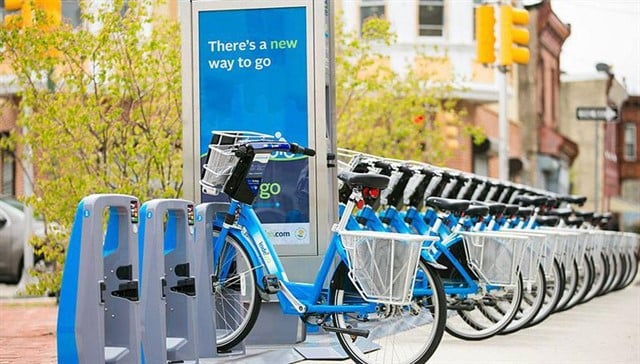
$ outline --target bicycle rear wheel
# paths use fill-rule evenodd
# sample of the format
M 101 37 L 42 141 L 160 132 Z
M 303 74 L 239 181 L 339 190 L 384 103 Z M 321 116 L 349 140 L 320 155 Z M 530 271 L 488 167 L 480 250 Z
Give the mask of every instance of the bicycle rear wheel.
M 523 284 L 521 275 L 518 275 L 515 286 L 497 287 L 492 287 L 487 294 L 468 295 L 464 299 L 454 296 L 449 297 L 449 304 L 456 309 L 449 310 L 445 331 L 455 337 L 465 340 L 481 340 L 494 336 L 503 330 L 513 319 L 518 312 L 523 294 Z
M 244 247 L 233 237 L 228 234 L 223 244 L 214 247 L 214 276 L 212 281 L 214 292 L 216 315 L 216 336 L 217 348 L 219 352 L 225 352 L 230 350 L 244 339 L 252 329 L 258 316 L 261 301 L 256 283 L 255 274 L 251 260 Z M 214 243 L 219 233 L 219 231 L 214 231 Z
M 420 296 L 416 295 L 409 305 L 396 305 L 378 304 L 367 314 L 343 313 L 333 314 L 334 327 L 363 329 L 369 331 L 368 338 L 341 333 L 336 334 L 341 346 L 355 363 L 424 363 L 432 356 L 440 342 L 443 335 L 446 316 L 446 305 L 441 279 L 431 266 L 420 259 L 415 283 L 416 291 L 427 290 L 430 294 Z M 346 267 L 343 265 L 337 270 L 332 283 L 332 303 L 336 305 L 360 304 L 364 302 L 362 298 L 346 275 Z

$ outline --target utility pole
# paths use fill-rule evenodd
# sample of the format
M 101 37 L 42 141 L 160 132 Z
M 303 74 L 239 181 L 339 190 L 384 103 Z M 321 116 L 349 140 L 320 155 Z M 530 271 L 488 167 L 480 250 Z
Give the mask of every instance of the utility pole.
M 508 164 L 509 146 L 509 124 L 507 115 L 508 111 L 507 100 L 507 66 L 498 66 L 497 71 L 498 76 L 499 98 L 499 109 L 498 118 L 499 134 L 498 157 L 499 162 L 498 165 L 498 178 L 503 181 L 509 180 Z

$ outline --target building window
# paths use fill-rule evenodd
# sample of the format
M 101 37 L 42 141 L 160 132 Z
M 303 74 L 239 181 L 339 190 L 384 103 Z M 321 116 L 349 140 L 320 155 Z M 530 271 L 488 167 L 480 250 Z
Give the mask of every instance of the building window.
M 62 2 L 62 15 L 63 21 L 75 27 L 79 26 L 82 22 L 81 15 L 79 0 L 67 0 Z
M 371 17 L 375 17 L 384 18 L 385 14 L 385 7 L 384 0 L 362 0 L 360 10 L 360 20 L 361 28 L 364 23 L 367 19 Z
M 444 0 L 420 0 L 419 3 L 418 19 L 419 29 L 419 36 L 443 37 L 444 31 Z
M 3 150 L 1 151 L 2 175 L 2 189 L 1 194 L 8 195 L 15 196 L 15 159 L 13 154 L 11 151 Z
M 625 161 L 636 161 L 637 155 L 637 131 L 635 123 L 624 123 L 624 145 L 623 156 Z

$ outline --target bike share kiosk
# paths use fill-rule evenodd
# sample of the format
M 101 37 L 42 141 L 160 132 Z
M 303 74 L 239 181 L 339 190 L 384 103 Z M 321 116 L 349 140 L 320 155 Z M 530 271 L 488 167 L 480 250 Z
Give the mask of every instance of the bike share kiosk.
M 327 28 L 331 20 L 330 3 L 310 0 L 272 1 L 265 0 L 239 1 L 202 1 L 179 2 L 182 28 L 183 131 L 184 147 L 184 197 L 197 202 L 227 202 L 226 195 L 218 199 L 201 193 L 199 181 L 213 131 L 242 130 L 267 134 L 316 149 L 320 155 L 311 159 L 282 152 L 272 155 L 263 175 L 254 207 L 269 237 L 275 244 L 289 275 L 298 280 L 311 282 L 322 260 L 322 254 L 328 245 L 331 224 L 337 220 L 336 178 L 330 155 L 335 155 L 333 128 L 329 122 L 328 94 L 331 64 L 325 61 L 328 47 Z M 298 317 L 282 315 L 277 302 L 264 302 L 258 320 L 247 342 L 259 344 L 291 344 L 304 340 L 306 329 Z
M 107 194 L 86 196 L 78 206 L 68 247 L 62 282 L 57 327 L 57 340 L 58 362 L 63 363 L 110 363 L 117 364 L 140 363 L 140 334 L 138 248 L 137 239 L 138 217 L 138 198 L 127 195 Z M 108 210 L 106 230 L 104 228 L 104 210 Z
M 156 199 L 144 203 L 140 210 L 141 221 L 140 226 L 139 245 L 141 265 L 141 308 L 142 350 L 145 363 L 165 363 L 168 361 L 195 362 L 198 358 L 196 331 L 197 320 L 195 262 L 195 249 L 193 232 L 194 218 L 194 207 L 191 201 L 177 199 Z

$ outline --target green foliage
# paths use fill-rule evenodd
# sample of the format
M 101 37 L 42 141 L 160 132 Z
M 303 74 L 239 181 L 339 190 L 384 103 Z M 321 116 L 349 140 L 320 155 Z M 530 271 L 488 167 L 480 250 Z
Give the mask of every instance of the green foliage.
M 17 29 L 0 29 L 0 62 L 10 65 L 20 89 L 20 110 L 18 131 L 12 135 L 18 145 L 30 145 L 32 150 L 31 161 L 35 168 L 34 195 L 26 200 L 56 231 L 49 230 L 45 239 L 34 241 L 36 250 L 44 254 L 46 259 L 57 263 L 53 272 L 37 272 L 39 285 L 30 289 L 35 293 L 59 289 L 61 269 L 77 204 L 84 196 L 94 193 L 121 193 L 135 195 L 143 201 L 153 198 L 181 196 L 182 187 L 182 146 L 180 56 L 180 34 L 177 22 L 147 12 L 159 5 L 157 0 L 128 1 L 127 12 L 122 14 L 123 0 L 98 2 L 100 9 L 87 11 L 88 2 L 80 1 L 85 26 L 75 29 L 66 24 L 45 30 L 41 27 Z
M 435 71 L 414 67 L 411 61 L 403 72 L 397 72 L 392 69 L 389 57 L 380 51 L 397 42 L 388 21 L 378 18 L 371 18 L 364 23 L 361 35 L 346 31 L 340 21 L 336 21 L 336 89 L 338 146 L 390 158 L 417 160 L 436 164 L 441 163 L 453 152 L 450 139 L 444 131 L 448 128 L 461 135 L 471 135 L 475 138 L 484 138 L 479 130 L 462 122 L 466 111 L 459 107 L 453 95 L 454 80 L 436 77 Z M 447 58 L 430 56 L 423 51 L 416 50 L 416 59 L 432 65 L 446 67 Z

